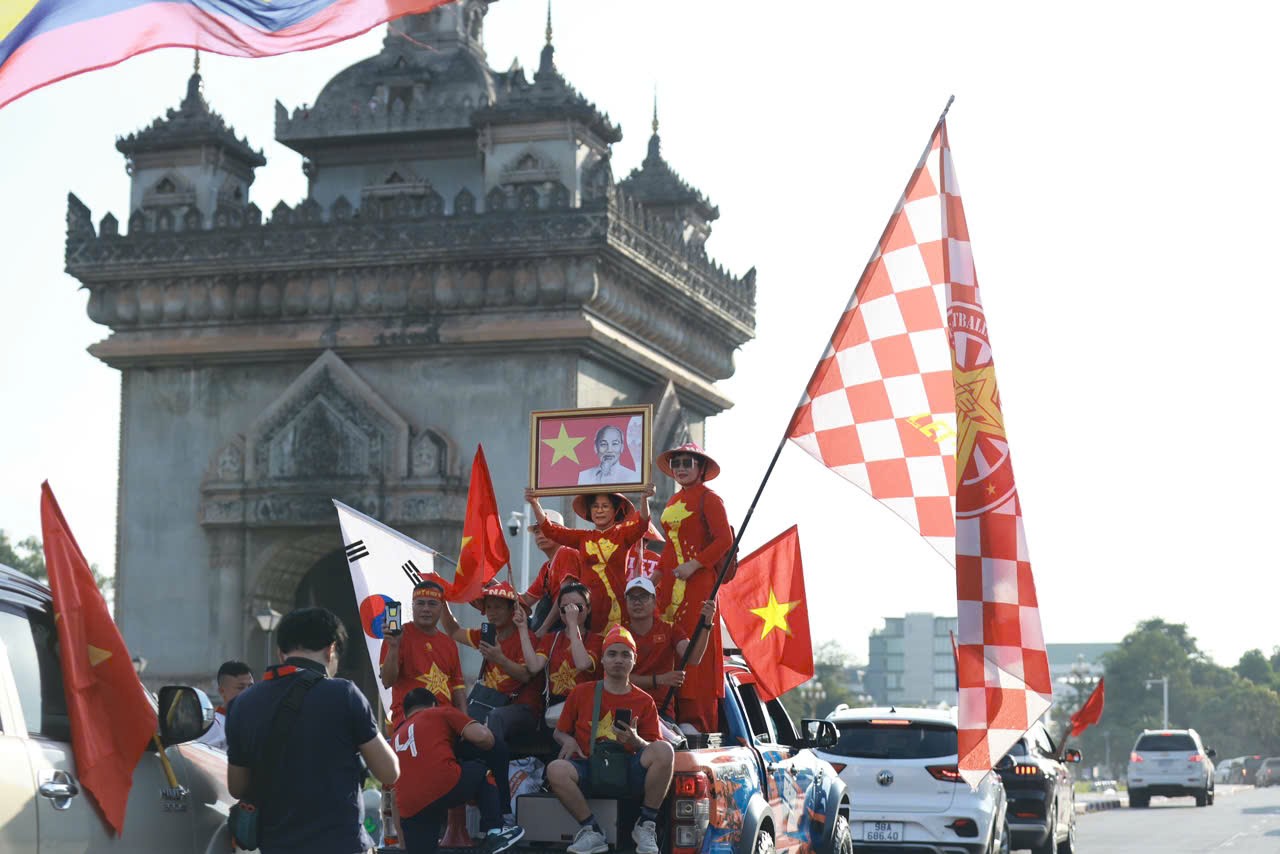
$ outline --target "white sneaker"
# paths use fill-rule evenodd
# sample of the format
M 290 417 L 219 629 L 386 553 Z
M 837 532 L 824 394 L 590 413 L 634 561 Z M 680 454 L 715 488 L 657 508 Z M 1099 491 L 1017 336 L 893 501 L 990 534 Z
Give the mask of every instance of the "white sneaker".
M 636 846 L 636 854 L 660 854 L 656 839 L 656 824 L 652 821 L 637 821 L 632 832 L 632 838 Z
M 610 849 L 605 835 L 590 826 L 582 826 L 567 849 L 570 854 L 605 854 Z M 651 854 L 657 851 L 655 847 Z

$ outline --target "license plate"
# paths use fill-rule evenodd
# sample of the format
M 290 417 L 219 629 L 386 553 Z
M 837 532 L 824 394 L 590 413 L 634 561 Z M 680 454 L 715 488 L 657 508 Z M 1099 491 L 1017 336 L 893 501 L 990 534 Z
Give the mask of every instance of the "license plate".
M 902 838 L 903 822 L 863 821 L 863 841 L 882 842 L 901 842 Z

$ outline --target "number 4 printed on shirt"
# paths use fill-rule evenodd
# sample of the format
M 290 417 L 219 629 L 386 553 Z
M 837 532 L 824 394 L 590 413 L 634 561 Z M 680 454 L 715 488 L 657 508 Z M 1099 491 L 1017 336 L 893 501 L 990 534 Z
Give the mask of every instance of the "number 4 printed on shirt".
M 397 753 L 404 752 L 409 752 L 411 756 L 416 758 L 418 754 L 417 752 L 414 732 L 415 724 L 410 724 L 403 734 L 407 736 L 407 740 L 401 742 L 401 737 L 402 733 L 396 732 L 393 740 L 394 748 Z

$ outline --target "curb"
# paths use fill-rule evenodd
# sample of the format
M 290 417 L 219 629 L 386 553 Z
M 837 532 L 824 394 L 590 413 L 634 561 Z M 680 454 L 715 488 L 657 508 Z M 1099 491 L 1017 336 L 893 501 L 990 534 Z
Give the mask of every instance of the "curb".
M 1123 800 L 1117 796 L 1112 798 L 1092 800 L 1075 803 L 1076 815 L 1115 809 L 1122 808 L 1127 804 L 1127 798 Z

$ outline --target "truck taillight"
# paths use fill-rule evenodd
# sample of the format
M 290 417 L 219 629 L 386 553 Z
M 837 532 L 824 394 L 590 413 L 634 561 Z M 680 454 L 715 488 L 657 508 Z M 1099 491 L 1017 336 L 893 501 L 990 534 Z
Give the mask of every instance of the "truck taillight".
M 1132 763 L 1140 763 L 1144 761 L 1144 760 L 1140 754 L 1136 752 L 1131 752 L 1129 761 Z
M 1193 754 L 1187 758 L 1191 762 L 1199 762 L 1203 761 L 1203 757 L 1199 754 Z
M 1015 767 L 1015 776 L 1022 776 L 1037 777 L 1041 776 L 1041 770 L 1039 767 L 1032 765 L 1024 765 L 1020 764 Z
M 709 777 L 703 772 L 690 773 L 678 773 L 674 775 L 672 788 L 674 796 L 672 803 L 672 854 L 695 854 L 701 847 L 706 830 L 710 822 L 711 804 L 711 789 Z

